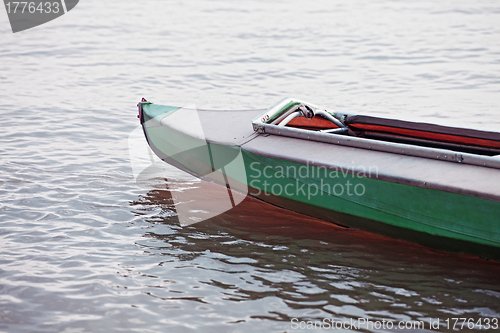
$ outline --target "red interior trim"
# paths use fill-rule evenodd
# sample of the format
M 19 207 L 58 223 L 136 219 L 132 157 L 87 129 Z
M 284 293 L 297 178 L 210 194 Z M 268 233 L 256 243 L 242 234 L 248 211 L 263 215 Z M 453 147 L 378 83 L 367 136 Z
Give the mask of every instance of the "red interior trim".
M 335 124 L 326 119 L 321 117 L 322 116 L 317 116 L 309 120 L 304 117 L 297 117 L 291 120 L 287 125 L 288 126 L 306 127 L 310 128 L 321 129 L 326 129 L 339 128 Z
M 418 138 L 422 138 L 440 141 L 450 142 L 460 144 L 471 145 L 492 148 L 500 148 L 500 142 L 491 140 L 474 138 L 453 135 L 429 132 L 384 126 L 364 124 L 355 124 L 349 124 L 349 127 L 352 127 L 356 129 L 362 129 L 376 131 L 381 132 L 398 134 Z

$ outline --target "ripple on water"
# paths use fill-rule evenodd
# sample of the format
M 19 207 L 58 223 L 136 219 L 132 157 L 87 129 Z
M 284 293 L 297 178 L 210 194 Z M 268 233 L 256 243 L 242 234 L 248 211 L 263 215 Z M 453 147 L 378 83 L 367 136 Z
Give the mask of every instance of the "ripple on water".
M 168 188 L 172 180 L 162 182 L 163 188 L 147 191 L 135 185 L 128 160 L 127 136 L 137 125 L 135 102 L 143 96 L 158 103 L 181 105 L 193 103 L 206 108 L 263 109 L 285 96 L 294 96 L 342 111 L 493 130 L 500 128 L 498 116 L 500 7 L 492 3 L 382 2 L 208 2 L 198 1 L 161 4 L 148 0 L 139 2 L 86 2 L 61 18 L 20 34 L 14 34 L 3 24 L 0 68 L 2 91 L 0 141 L 0 330 L 8 332 L 67 332 L 154 331 L 159 332 L 290 331 L 290 318 L 308 320 L 364 318 L 394 320 L 425 320 L 461 316 L 471 318 L 500 317 L 499 264 L 494 262 L 442 252 L 335 226 L 271 206 L 250 198 L 230 212 L 188 227 L 180 227 Z

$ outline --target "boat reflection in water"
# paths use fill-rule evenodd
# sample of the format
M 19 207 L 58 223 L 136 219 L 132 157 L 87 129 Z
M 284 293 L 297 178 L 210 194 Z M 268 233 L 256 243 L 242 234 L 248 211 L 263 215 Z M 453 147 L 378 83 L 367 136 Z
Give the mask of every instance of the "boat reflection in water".
M 225 195 L 223 186 L 210 183 L 191 183 L 156 177 L 155 187 L 131 203 L 136 214 L 142 216 L 150 225 L 140 245 L 149 258 L 147 267 L 157 267 L 144 278 L 154 296 L 172 305 L 195 322 L 210 312 L 227 324 L 238 319 L 243 326 L 262 319 L 277 329 L 290 329 L 290 318 L 321 320 L 327 318 L 346 320 L 359 317 L 394 320 L 400 318 L 426 321 L 430 318 L 442 318 L 450 313 L 466 315 L 473 318 L 496 313 L 498 301 L 498 279 L 500 268 L 498 262 L 437 250 L 359 230 L 345 228 L 271 205 L 252 197 L 246 197 L 234 208 L 195 224 L 182 227 L 176 212 L 176 201 L 180 199 L 179 192 L 185 197 L 186 212 L 191 211 L 194 219 L 204 210 L 214 210 Z
M 416 258 L 421 262 L 441 264 L 446 261 L 449 265 L 473 263 L 475 266 L 487 263 L 499 266 L 493 262 L 472 256 L 437 250 L 406 241 L 391 238 L 352 228 L 347 228 L 272 205 L 258 199 L 236 193 L 239 197 L 240 204 L 226 211 L 227 189 L 218 184 L 198 180 L 192 181 L 155 178 L 156 187 L 132 203 L 138 215 L 146 212 L 148 222 L 166 224 L 175 228 L 177 234 L 188 236 L 199 233 L 204 233 L 209 237 L 223 234 L 241 241 L 256 242 L 265 241 L 270 248 L 282 246 L 294 248 L 300 253 L 311 245 L 318 245 L 324 252 L 325 258 L 329 263 L 334 257 L 354 256 L 372 260 L 376 257 L 385 260 L 406 261 L 414 263 Z M 176 211 L 180 204 L 184 206 L 182 210 L 184 214 L 189 214 L 186 219 L 197 220 L 207 212 L 222 211 L 219 215 L 189 226 L 183 226 Z M 153 233 L 147 234 L 169 242 L 171 235 L 162 235 Z M 219 242 L 207 242 L 204 246 L 214 246 Z

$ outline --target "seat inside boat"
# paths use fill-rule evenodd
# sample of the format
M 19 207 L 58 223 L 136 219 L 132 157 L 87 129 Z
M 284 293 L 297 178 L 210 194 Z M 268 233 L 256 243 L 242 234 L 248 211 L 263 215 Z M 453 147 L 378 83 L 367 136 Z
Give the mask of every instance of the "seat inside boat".
M 411 144 L 420 146 L 449 149 L 455 151 L 491 156 L 500 154 L 500 133 L 470 129 L 453 127 L 424 123 L 382 118 L 360 115 L 336 115 L 342 124 L 335 123 L 319 114 L 312 117 L 298 116 L 288 121 L 285 126 L 309 130 L 326 132 L 341 127 L 338 125 L 344 125 L 348 130 L 343 133 L 335 133 L 335 135 L 347 135 L 383 141 Z

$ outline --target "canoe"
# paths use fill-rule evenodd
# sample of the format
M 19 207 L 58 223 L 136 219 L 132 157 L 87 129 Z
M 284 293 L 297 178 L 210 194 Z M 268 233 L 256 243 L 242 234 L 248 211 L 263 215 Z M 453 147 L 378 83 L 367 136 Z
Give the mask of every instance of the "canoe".
M 228 111 L 159 105 L 143 100 L 138 104 L 140 121 L 149 146 L 160 159 L 195 176 L 226 186 L 232 205 L 238 204 L 231 195 L 232 191 L 250 195 L 275 205 L 351 228 L 356 228 L 445 250 L 476 255 L 500 261 L 500 133 L 337 112 L 306 102 L 291 98 L 286 98 L 266 110 Z

